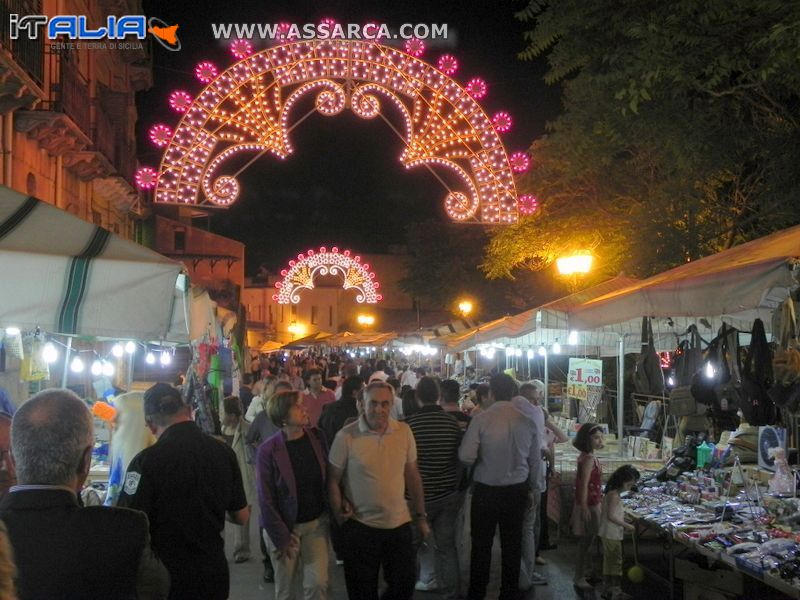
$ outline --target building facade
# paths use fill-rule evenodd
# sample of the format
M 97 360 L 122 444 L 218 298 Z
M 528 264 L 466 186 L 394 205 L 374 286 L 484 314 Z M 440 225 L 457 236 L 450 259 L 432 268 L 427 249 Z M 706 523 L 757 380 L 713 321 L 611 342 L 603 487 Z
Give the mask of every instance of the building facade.
M 140 241 L 143 215 L 139 195 L 135 186 L 136 148 L 135 126 L 137 117 L 134 93 L 152 86 L 152 71 L 149 42 L 128 43 L 125 50 L 110 49 L 104 45 L 48 40 L 42 32 L 34 39 L 22 31 L 17 39 L 11 39 L 9 16 L 36 14 L 51 16 L 58 14 L 86 15 L 91 26 L 99 26 L 111 14 L 142 14 L 141 1 L 0 0 L 0 20 L 3 24 L 0 35 L 0 129 L 3 159 L 0 184 L 36 197 L 129 239 Z

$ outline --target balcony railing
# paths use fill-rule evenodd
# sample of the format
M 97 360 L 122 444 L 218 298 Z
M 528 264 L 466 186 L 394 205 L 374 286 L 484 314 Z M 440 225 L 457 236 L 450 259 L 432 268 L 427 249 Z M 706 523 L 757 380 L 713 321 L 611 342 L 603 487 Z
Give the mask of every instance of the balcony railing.
M 88 83 L 71 61 L 64 56 L 60 62 L 60 80 L 58 86 L 58 94 L 56 104 L 57 110 L 66 114 L 88 135 L 91 131 L 90 108 L 90 99 Z
M 32 39 L 23 32 L 18 39 L 11 39 L 9 26 L 11 14 L 25 15 L 42 14 L 42 4 L 40 0 L 0 0 L 0 43 L 5 48 L 10 51 L 15 60 L 32 78 L 40 87 L 43 83 L 44 63 L 44 35 L 41 31 L 36 39 Z

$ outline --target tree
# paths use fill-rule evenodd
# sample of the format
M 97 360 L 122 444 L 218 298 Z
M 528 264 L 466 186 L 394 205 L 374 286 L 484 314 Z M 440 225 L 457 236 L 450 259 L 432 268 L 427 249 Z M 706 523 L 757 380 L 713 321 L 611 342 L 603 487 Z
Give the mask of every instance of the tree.
M 552 284 L 538 274 L 529 273 L 513 284 L 508 281 L 495 282 L 489 281 L 479 268 L 483 257 L 483 249 L 488 240 L 488 233 L 480 228 L 433 219 L 418 223 L 412 223 L 407 228 L 408 273 L 399 285 L 413 297 L 421 301 L 424 307 L 454 310 L 458 299 L 467 296 L 477 301 L 479 317 L 483 320 L 504 314 L 511 308 L 525 309 L 553 296 Z
M 535 168 L 520 182 L 521 191 L 536 194 L 541 205 L 538 213 L 492 235 L 482 267 L 490 277 L 509 277 L 519 268 L 542 268 L 563 252 L 588 248 L 597 253 L 603 275 L 624 270 L 630 274 L 647 275 L 800 221 L 796 199 L 800 181 L 795 166 L 800 158 L 800 74 L 796 68 L 800 54 L 800 4 L 758 0 L 637 2 L 595 0 L 551 2 L 532 0 L 518 18 L 535 23 L 522 58 L 548 55 L 547 82 L 563 86 L 564 112 L 548 128 L 548 134 L 531 146 Z

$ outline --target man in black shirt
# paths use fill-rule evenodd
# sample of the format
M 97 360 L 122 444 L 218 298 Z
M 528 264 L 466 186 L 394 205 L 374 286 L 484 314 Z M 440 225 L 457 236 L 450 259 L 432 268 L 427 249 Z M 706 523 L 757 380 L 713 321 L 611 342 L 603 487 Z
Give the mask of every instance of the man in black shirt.
M 150 530 L 154 546 L 172 576 L 171 600 L 226 600 L 229 593 L 229 575 L 222 534 L 226 514 L 230 521 L 241 525 L 248 521 L 250 509 L 247 504 L 241 475 L 234 452 L 221 441 L 202 432 L 191 419 L 190 407 L 184 403 L 178 390 L 160 382 L 145 392 L 145 420 L 158 441 L 135 457 L 128 468 L 118 505 L 143 510 L 150 517 Z

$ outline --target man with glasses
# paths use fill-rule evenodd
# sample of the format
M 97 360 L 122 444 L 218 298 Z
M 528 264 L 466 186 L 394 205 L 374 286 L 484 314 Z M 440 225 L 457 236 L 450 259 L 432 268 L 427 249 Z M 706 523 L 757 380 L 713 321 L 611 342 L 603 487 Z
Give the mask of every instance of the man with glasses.
M 417 455 L 414 437 L 408 425 L 390 418 L 394 397 L 392 386 L 377 380 L 364 389 L 363 413 L 357 421 L 341 429 L 334 439 L 329 456 L 328 492 L 331 509 L 335 519 L 342 527 L 345 579 L 349 597 L 355 600 L 377 598 L 379 572 L 382 566 L 388 587 L 382 597 L 403 600 L 413 597 L 415 579 L 415 553 L 413 543 L 412 522 L 418 527 L 421 537 L 426 540 L 431 534 L 426 518 L 422 484 L 417 465 Z M 413 517 L 405 498 L 406 488 L 409 492 Z

